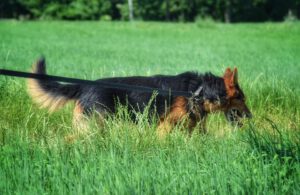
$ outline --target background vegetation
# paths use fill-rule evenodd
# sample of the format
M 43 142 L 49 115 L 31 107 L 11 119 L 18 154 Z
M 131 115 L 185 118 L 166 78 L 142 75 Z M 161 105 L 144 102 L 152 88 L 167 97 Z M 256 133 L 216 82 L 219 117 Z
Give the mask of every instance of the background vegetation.
M 226 25 L 218 23 L 192 23 L 188 24 L 152 23 L 137 22 L 131 23 L 41 21 L 37 22 L 0 21 L 0 63 L 2 68 L 27 71 L 40 54 L 45 54 L 48 64 L 48 70 L 50 74 L 89 79 L 116 76 L 165 74 L 176 74 L 187 70 L 210 71 L 217 75 L 222 75 L 227 66 L 237 66 L 239 70 L 240 83 L 247 96 L 247 102 L 255 117 L 240 130 L 228 125 L 222 114 L 216 114 L 208 118 L 208 135 L 195 134 L 191 137 L 187 136 L 184 128 L 178 126 L 174 133 L 164 142 L 157 141 L 155 134 L 156 123 L 152 124 L 146 119 L 146 114 L 141 114 L 137 123 L 132 123 L 121 107 L 116 118 L 105 120 L 105 127 L 99 127 L 91 120 L 91 130 L 76 139 L 71 139 L 74 132 L 71 125 L 73 104 L 51 115 L 44 110 L 39 110 L 27 94 L 24 80 L 0 76 L 0 194 L 143 194 L 197 194 L 202 193 L 231 194 L 299 194 L 300 190 L 300 90 L 299 85 L 300 63 L 300 26 L 298 22 Z
M 252 21 L 250 22 L 265 21 L 282 21 L 289 15 L 300 18 L 300 1 L 298 0 L 212 0 L 133 0 L 133 8 L 135 18 L 140 20 L 171 21 L 194 21 L 200 17 L 209 17 L 219 21 L 233 22 Z M 128 4 L 127 0 L 2 0 L 0 3 L 0 18 L 42 19 L 55 19 L 78 20 L 128 20 Z

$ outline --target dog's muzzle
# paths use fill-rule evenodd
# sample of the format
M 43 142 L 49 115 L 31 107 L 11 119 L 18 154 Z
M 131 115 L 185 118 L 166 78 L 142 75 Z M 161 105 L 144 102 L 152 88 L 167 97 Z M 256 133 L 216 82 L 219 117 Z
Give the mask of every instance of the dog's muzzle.
M 245 118 L 249 119 L 253 117 L 251 113 L 249 112 L 243 112 L 237 109 L 233 108 L 234 109 L 231 109 L 226 112 L 225 111 L 226 118 L 232 125 L 236 126 L 236 125 L 240 127 L 243 125 L 242 120 L 243 119 L 247 119 Z

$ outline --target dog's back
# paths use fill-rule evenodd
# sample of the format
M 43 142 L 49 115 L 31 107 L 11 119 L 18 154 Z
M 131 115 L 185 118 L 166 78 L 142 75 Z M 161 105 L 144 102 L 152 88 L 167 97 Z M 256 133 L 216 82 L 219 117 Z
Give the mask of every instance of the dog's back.
M 28 92 L 35 102 L 42 108 L 47 108 L 51 112 L 52 112 L 64 106 L 69 101 L 76 101 L 76 104 L 83 113 L 87 115 L 94 111 L 101 113 L 114 113 L 118 104 L 125 105 L 131 110 L 140 111 L 142 112 L 146 106 L 150 106 L 151 109 L 156 111 L 160 115 L 166 112 L 166 108 L 172 104 L 174 97 L 170 95 L 164 95 L 158 94 L 152 104 L 148 105 L 153 94 L 148 92 L 141 92 L 133 90 L 116 89 L 104 88 L 100 86 L 69 84 L 62 84 L 57 82 L 32 79 L 28 79 Z M 140 86 L 159 89 L 168 90 L 172 89 L 174 91 L 185 91 L 187 92 L 196 90 L 201 81 L 196 73 L 189 72 L 174 76 L 157 75 L 148 77 L 139 76 L 127 77 L 104 78 L 97 80 L 117 84 L 125 84 L 135 86 Z M 40 59 L 33 65 L 33 73 L 42 74 L 46 74 L 46 65 L 44 59 Z

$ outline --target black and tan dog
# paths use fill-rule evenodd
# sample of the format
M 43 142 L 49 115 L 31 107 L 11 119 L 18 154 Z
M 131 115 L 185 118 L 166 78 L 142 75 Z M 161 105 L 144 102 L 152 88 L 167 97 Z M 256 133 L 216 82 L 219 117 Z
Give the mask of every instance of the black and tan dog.
M 185 125 L 192 131 L 195 126 L 200 123 L 201 130 L 205 132 L 205 120 L 208 113 L 219 111 L 224 112 L 228 121 L 241 125 L 240 120 L 245 117 L 250 118 L 251 114 L 245 103 L 245 96 L 238 83 L 237 71 L 236 67 L 233 71 L 229 68 L 227 68 L 223 77 L 218 77 L 210 73 L 202 74 L 191 72 L 187 72 L 173 76 L 158 75 L 147 77 L 138 76 L 132 77 L 105 78 L 98 80 L 107 82 L 149 87 L 177 91 L 193 92 L 196 96 L 189 98 L 182 96 L 162 95 L 158 94 L 153 101 L 150 101 L 153 94 L 121 89 L 112 89 L 86 85 L 72 84 L 63 84 L 56 82 L 31 79 L 28 80 L 28 92 L 35 102 L 39 104 L 41 108 L 47 108 L 51 112 L 63 106 L 69 101 L 73 100 L 76 104 L 74 111 L 74 126 L 80 126 L 85 118 L 93 113 L 98 113 L 100 118 L 102 119 L 109 114 L 115 114 L 117 105 L 126 105 L 133 117 L 136 111 L 142 112 L 146 106 L 150 107 L 151 113 L 159 117 L 159 123 L 157 132 L 160 137 L 164 137 L 167 133 L 171 132 L 172 128 L 179 122 L 184 121 Z M 34 65 L 33 72 L 39 74 L 46 74 L 46 67 L 44 59 L 40 59 Z

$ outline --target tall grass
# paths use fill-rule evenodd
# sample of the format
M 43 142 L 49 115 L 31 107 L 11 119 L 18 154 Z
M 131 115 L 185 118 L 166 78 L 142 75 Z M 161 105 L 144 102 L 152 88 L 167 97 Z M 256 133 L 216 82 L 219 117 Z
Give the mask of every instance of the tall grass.
M 195 133 L 191 136 L 187 135 L 184 128 L 178 126 L 166 140 L 158 141 L 155 132 L 158 124 L 147 119 L 148 112 L 139 114 L 137 123 L 130 120 L 125 108 L 120 108 L 117 116 L 106 119 L 102 127 L 97 123 L 95 118 L 91 118 L 89 131 L 78 136 L 71 126 L 73 105 L 69 104 L 63 109 L 51 115 L 46 110 L 39 110 L 27 95 L 24 80 L 4 77 L 0 77 L 0 194 L 134 194 L 197 194 L 201 193 L 236 194 L 272 193 L 279 194 L 298 194 L 300 189 L 299 145 L 300 107 L 298 80 L 300 71 L 299 36 L 300 27 L 298 23 L 286 24 L 261 24 L 217 25 L 213 28 L 199 27 L 193 24 L 127 23 L 65 22 L 30 22 L 0 21 L 0 57 L 1 67 L 22 70 L 29 70 L 30 65 L 40 54 L 44 54 L 48 60 L 49 73 L 58 75 L 92 79 L 110 76 L 173 74 L 188 70 L 210 71 L 221 76 L 226 66 L 238 66 L 241 85 L 247 96 L 247 102 L 254 116 L 253 120 L 246 122 L 243 128 L 237 129 L 227 124 L 222 113 L 210 116 L 207 122 L 209 133 L 205 135 Z

